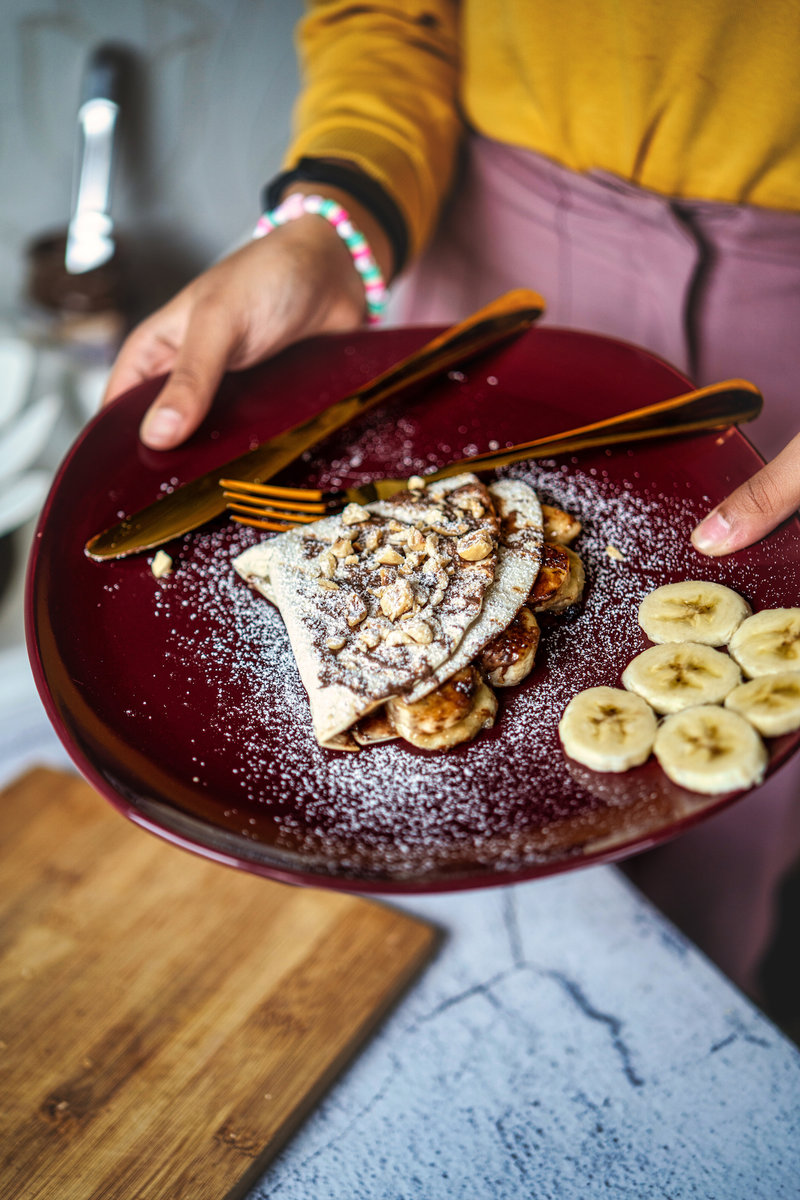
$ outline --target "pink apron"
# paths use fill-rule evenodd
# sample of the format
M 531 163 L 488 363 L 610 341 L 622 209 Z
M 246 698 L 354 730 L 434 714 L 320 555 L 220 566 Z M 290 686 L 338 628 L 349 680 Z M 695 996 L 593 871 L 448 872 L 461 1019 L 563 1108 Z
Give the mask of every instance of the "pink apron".
M 602 171 L 579 175 L 534 154 L 475 136 L 468 143 L 461 175 L 429 249 L 394 291 L 390 318 L 396 322 L 437 323 L 454 321 L 510 288 L 528 285 L 545 296 L 548 308 L 544 322 L 616 336 L 648 347 L 701 384 L 729 377 L 751 378 L 765 394 L 765 410 L 747 433 L 765 457 L 774 455 L 800 427 L 800 218 L 790 213 L 698 201 L 671 201 Z M 672 843 L 631 860 L 628 875 L 738 983 L 757 996 L 757 968 L 767 946 L 774 918 L 774 897 L 781 876 L 800 853 L 800 755 L 756 793 Z

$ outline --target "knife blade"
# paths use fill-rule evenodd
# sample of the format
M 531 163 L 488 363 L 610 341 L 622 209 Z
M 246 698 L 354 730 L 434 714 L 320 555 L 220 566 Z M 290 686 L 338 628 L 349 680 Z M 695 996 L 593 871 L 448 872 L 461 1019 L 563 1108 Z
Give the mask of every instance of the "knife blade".
M 536 292 L 515 288 L 443 332 L 368 383 L 311 418 L 288 429 L 254 449 L 219 466 L 91 538 L 85 545 L 85 554 L 98 561 L 118 558 L 153 548 L 186 533 L 219 515 L 226 507 L 219 479 L 225 477 L 264 483 L 321 440 L 403 388 L 422 382 L 529 328 L 544 311 L 545 303 Z

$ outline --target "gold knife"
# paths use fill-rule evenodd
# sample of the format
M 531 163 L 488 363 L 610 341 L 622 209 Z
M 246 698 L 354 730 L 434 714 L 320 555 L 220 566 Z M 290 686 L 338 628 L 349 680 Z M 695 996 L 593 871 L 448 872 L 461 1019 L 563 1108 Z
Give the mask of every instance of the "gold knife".
M 203 524 L 225 511 L 226 503 L 218 481 L 224 476 L 259 483 L 270 479 L 309 448 L 404 387 L 426 380 L 529 328 L 544 311 L 545 303 L 537 293 L 524 289 L 514 289 L 473 313 L 468 319 L 454 325 L 362 387 L 311 418 L 287 430 L 254 449 L 185 484 L 163 498 L 89 539 L 84 552 L 97 561 L 119 558 L 158 546 Z

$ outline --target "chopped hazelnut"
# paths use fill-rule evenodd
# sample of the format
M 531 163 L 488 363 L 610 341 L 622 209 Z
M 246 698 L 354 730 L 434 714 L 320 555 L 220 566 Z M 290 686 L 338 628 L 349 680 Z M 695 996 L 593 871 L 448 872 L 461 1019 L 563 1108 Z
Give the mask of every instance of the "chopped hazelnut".
M 396 565 L 403 562 L 403 556 L 396 550 L 389 545 L 380 550 L 376 557 L 377 562 L 387 565 Z
M 385 588 L 381 596 L 380 603 L 381 610 L 388 619 L 394 621 L 413 606 L 414 598 L 412 590 L 407 580 L 401 579 Z
M 323 577 L 321 577 L 316 581 L 321 589 L 330 591 L 335 590 L 339 590 L 339 585 L 334 582 Z
M 424 479 L 418 475 L 412 475 L 407 482 L 408 489 L 412 491 L 416 491 L 424 489 L 426 485 Z
M 468 512 L 476 520 L 480 520 L 485 514 L 485 507 L 477 497 L 473 495 L 455 495 L 452 502 L 454 506 L 463 512 Z
M 482 560 L 492 553 L 493 546 L 492 539 L 488 533 L 483 530 L 474 530 L 459 539 L 456 548 L 458 554 L 463 560 L 474 562 Z
M 327 638 L 326 645 L 329 650 L 335 653 L 342 649 L 346 643 L 346 638 L 342 636 Z
M 353 628 L 362 622 L 367 615 L 368 609 L 365 600 L 353 591 L 347 598 L 345 614 L 348 625 Z
M 443 522 L 431 525 L 430 529 L 434 532 L 448 538 L 456 537 L 465 534 L 469 531 L 469 525 L 463 522 L 458 522 L 451 525 Z
M 380 543 L 381 537 L 381 532 L 379 528 L 375 526 L 371 526 L 360 535 L 364 551 L 369 552 L 374 551 Z
M 321 552 L 317 559 L 317 564 L 323 578 L 330 579 L 333 577 L 337 564 L 334 556 L 331 551 L 326 549 Z
M 370 514 L 366 508 L 356 503 L 349 503 L 343 511 L 341 519 L 344 526 L 350 526 L 368 521 L 370 518 Z
M 402 574 L 409 574 L 415 571 L 419 566 L 422 560 L 422 556 L 418 553 L 414 552 L 407 552 L 403 564 L 399 569 Z
M 150 569 L 153 576 L 157 579 L 162 578 L 171 574 L 173 567 L 173 561 L 170 555 L 163 550 L 159 549 L 153 558 Z
M 393 629 L 388 632 L 384 639 L 384 645 L 389 646 L 411 644 L 413 640 L 411 636 L 406 632 L 398 629 Z
M 334 556 L 339 559 L 343 559 L 353 554 L 353 548 L 351 540 L 346 538 L 338 538 L 331 547 L 331 551 Z
M 431 627 L 426 622 L 419 620 L 415 620 L 404 626 L 405 631 L 414 642 L 421 645 L 428 645 L 433 639 L 433 633 Z

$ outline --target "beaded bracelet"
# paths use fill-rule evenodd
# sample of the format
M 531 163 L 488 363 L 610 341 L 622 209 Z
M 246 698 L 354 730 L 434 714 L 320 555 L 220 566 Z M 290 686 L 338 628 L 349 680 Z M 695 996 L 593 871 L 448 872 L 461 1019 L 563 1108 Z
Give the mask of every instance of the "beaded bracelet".
M 379 323 L 386 305 L 387 291 L 383 277 L 366 240 L 361 232 L 355 228 L 346 210 L 334 200 L 317 195 L 303 195 L 295 193 L 288 196 L 277 208 L 261 216 L 253 233 L 254 238 L 261 238 L 277 227 L 308 213 L 317 214 L 329 222 L 345 244 L 362 279 L 366 297 L 367 319 L 370 324 Z

